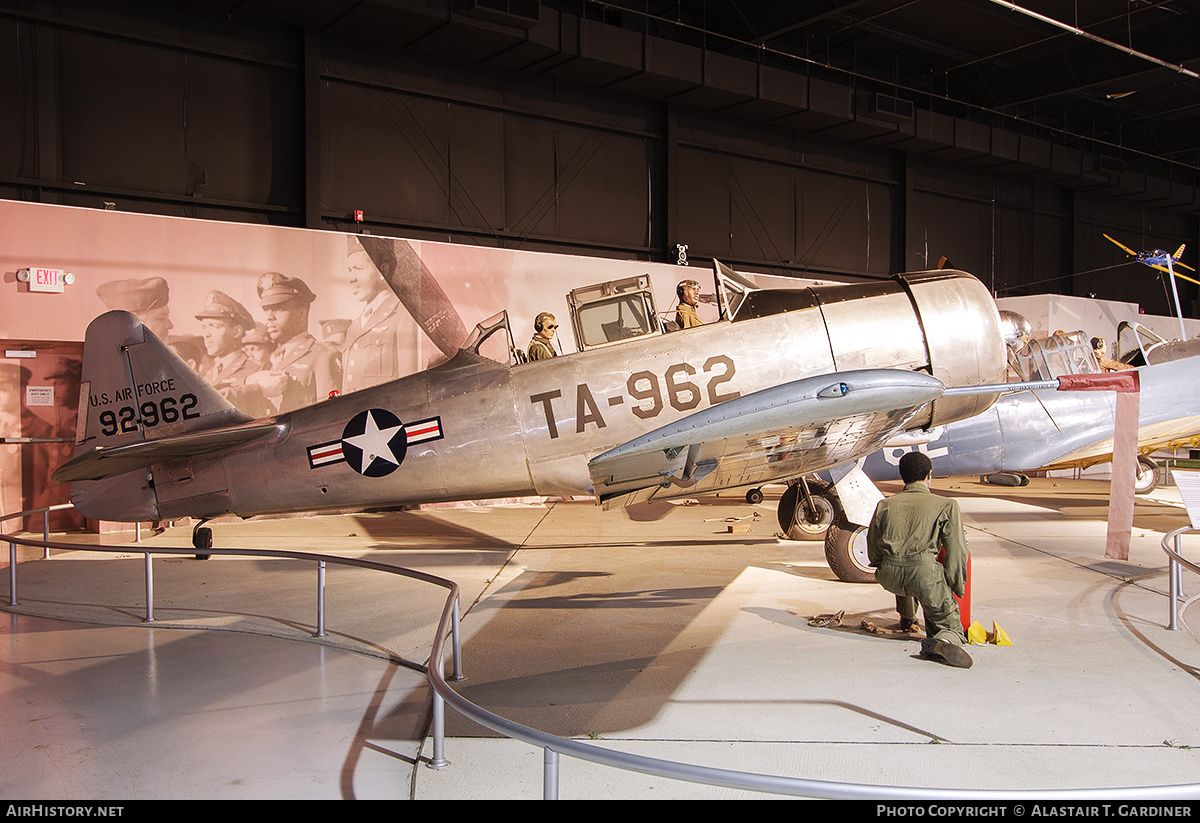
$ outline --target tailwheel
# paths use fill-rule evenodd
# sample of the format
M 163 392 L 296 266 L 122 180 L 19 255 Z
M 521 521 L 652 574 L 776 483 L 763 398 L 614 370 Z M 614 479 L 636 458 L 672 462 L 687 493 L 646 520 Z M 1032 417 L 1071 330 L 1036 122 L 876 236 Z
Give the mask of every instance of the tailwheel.
M 828 528 L 825 535 L 825 553 L 828 564 L 839 580 L 852 583 L 875 583 L 875 570 L 870 566 L 867 549 L 867 527 L 851 523 L 843 517 L 838 518 Z
M 821 538 L 827 529 L 841 513 L 841 507 L 829 486 L 813 482 L 810 486 L 810 492 L 806 499 L 800 484 L 790 485 L 781 496 L 778 508 L 778 521 L 781 529 L 791 540 L 816 540 Z
M 207 553 L 211 550 L 213 543 L 213 537 L 211 528 L 203 526 L 204 521 L 200 521 L 193 529 L 192 538 L 193 547 L 199 551 L 195 556 L 198 560 L 207 560 L 211 557 L 211 553 Z

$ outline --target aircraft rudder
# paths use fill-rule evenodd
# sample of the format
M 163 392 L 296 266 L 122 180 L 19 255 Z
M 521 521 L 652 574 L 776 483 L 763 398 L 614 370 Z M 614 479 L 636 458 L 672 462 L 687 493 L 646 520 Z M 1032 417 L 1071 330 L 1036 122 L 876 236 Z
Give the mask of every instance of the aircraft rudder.
M 245 421 L 248 417 L 239 411 L 164 342 L 147 329 L 132 313 L 112 310 L 95 318 L 89 326 L 85 338 L 76 454 L 100 446 L 113 446 L 153 439 L 163 436 Z

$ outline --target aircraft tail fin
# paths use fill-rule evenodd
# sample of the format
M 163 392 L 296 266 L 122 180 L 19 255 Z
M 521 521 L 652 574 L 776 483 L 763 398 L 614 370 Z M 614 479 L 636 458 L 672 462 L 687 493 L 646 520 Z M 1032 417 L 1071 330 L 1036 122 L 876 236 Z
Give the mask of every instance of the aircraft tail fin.
M 112 310 L 94 319 L 86 331 L 75 453 L 68 466 L 100 456 L 111 450 L 184 434 L 244 423 L 251 419 L 235 407 L 131 313 Z M 109 504 L 104 511 L 120 510 L 129 514 L 119 518 L 108 516 L 101 519 L 142 520 L 157 519 L 157 507 L 148 471 L 131 471 L 118 476 L 72 483 L 72 501 L 88 517 L 89 502 L 103 498 Z
M 1181 244 L 1173 256 L 1173 260 L 1179 261 L 1186 247 L 1186 243 Z
M 132 314 L 121 311 L 111 311 L 96 318 L 88 327 L 85 340 L 76 453 L 102 446 L 115 446 L 172 435 L 246 422 L 251 418 L 238 410 Z

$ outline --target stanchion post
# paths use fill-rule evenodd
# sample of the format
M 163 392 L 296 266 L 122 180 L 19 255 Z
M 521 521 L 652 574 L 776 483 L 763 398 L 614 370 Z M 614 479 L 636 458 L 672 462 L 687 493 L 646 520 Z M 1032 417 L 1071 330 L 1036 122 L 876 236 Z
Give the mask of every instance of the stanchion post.
M 546 746 L 544 753 L 543 800 L 558 800 L 558 783 L 559 757 L 558 753 Z
M 445 706 L 444 698 L 434 689 L 432 708 L 432 727 L 433 749 L 432 756 L 427 764 L 429 768 L 440 770 L 450 765 L 444 754 L 445 740 L 444 718 Z
M 13 606 L 17 605 L 16 568 L 16 543 L 10 542 L 9 574 L 10 580 L 10 598 L 9 605 Z
M 460 632 L 460 619 L 459 600 L 456 595 L 453 605 L 452 626 L 453 673 L 450 679 L 453 681 L 460 681 L 464 679 L 462 668 Z
M 146 613 L 145 622 L 149 623 L 154 622 L 153 609 L 153 602 L 154 598 L 153 587 L 153 579 L 152 558 L 150 552 L 144 553 L 144 559 L 146 602 Z
M 317 568 L 318 575 L 317 586 L 317 630 L 314 637 L 325 637 L 325 631 L 324 625 L 325 615 L 325 561 L 319 560 Z

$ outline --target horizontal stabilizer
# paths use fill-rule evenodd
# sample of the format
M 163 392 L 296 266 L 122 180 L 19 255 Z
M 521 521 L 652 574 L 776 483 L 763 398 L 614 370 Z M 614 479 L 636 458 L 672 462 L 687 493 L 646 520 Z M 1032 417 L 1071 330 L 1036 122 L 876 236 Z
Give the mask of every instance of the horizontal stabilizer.
M 899 370 L 863 370 L 807 378 L 736 398 L 696 413 L 630 441 L 589 461 L 594 493 L 609 508 L 666 496 L 764 483 L 830 468 L 871 452 L 908 423 L 919 409 L 943 394 L 943 383 L 927 374 Z
M 272 421 L 236 427 L 197 432 L 113 446 L 101 446 L 78 455 L 65 463 L 52 473 L 54 482 L 71 482 L 85 480 L 99 480 L 153 465 L 210 453 L 245 444 L 257 439 L 282 436 L 286 428 L 282 424 Z

